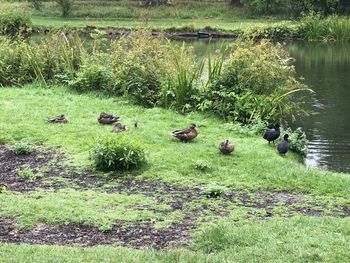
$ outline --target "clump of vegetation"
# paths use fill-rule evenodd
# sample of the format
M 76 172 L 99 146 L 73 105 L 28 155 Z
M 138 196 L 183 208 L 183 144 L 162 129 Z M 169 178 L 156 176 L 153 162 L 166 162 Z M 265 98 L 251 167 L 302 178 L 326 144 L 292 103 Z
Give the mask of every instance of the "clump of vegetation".
M 288 147 L 291 151 L 292 151 L 297 153 L 303 156 L 306 156 L 308 152 L 308 142 L 307 137 L 305 133 L 300 126 L 298 129 L 292 130 L 291 128 L 283 129 L 281 130 L 281 134 L 287 134 L 289 135 L 288 142 L 289 140 Z
M 309 41 L 323 41 L 328 42 L 333 41 L 344 42 L 348 42 L 350 39 L 350 18 L 345 16 L 339 16 L 335 15 L 324 17 L 318 13 L 312 12 L 307 15 L 303 16 L 301 20 L 301 24 L 299 27 L 299 34 L 305 39 Z
M 74 2 L 74 0 L 55 0 L 55 1 L 60 9 L 61 13 L 61 14 L 63 17 L 67 17 L 71 14 Z
M 226 195 L 228 191 L 226 187 L 222 186 L 215 182 L 213 182 L 202 188 L 202 194 L 209 198 L 217 198 Z
M 11 147 L 12 152 L 16 155 L 28 155 L 32 153 L 33 151 L 33 145 L 31 141 L 27 140 L 21 140 L 23 141 L 15 142 Z
M 26 165 L 21 167 L 17 170 L 17 175 L 22 178 L 26 180 L 31 180 L 29 181 L 35 180 L 42 177 L 42 174 L 40 173 L 34 173 L 30 166 Z
M 200 108 L 203 110 L 211 111 L 225 119 L 238 121 L 244 124 L 248 124 L 257 116 L 264 120 L 272 123 L 305 114 L 300 105 L 292 95 L 299 91 L 308 90 L 306 86 L 297 79 L 295 70 L 291 63 L 291 58 L 281 45 L 277 44 L 272 44 L 270 41 L 264 40 L 256 44 L 250 41 L 239 41 L 232 46 L 232 51 L 228 59 L 224 64 L 220 74 L 217 79 L 213 79 L 208 85 L 203 98 Z
M 264 133 L 268 126 L 267 122 L 262 120 L 259 116 L 256 116 L 250 123 L 245 125 L 241 123 L 237 122 L 235 122 L 225 123 L 224 126 L 226 130 L 230 131 L 247 136 L 260 135 Z
M 12 36 L 19 35 L 23 33 L 29 33 L 31 30 L 31 25 L 32 25 L 30 16 L 28 14 L 24 13 L 20 13 L 12 11 L 1 11 L 0 14 L 0 34 L 10 35 Z
M 98 140 L 96 145 L 91 149 L 91 158 L 94 164 L 97 169 L 111 171 L 126 170 L 135 168 L 139 168 L 146 161 L 146 157 L 145 152 L 142 145 L 139 141 L 132 141 L 128 139 L 124 136 L 116 136 L 108 135 Z
M 192 166 L 197 170 L 202 171 L 204 171 L 202 172 L 207 171 L 212 169 L 212 164 L 210 162 L 201 160 L 197 160 L 192 163 Z
M 116 78 L 112 70 L 106 66 L 102 65 L 98 62 L 91 60 L 89 60 L 83 64 L 81 70 L 78 72 L 76 77 L 72 80 L 68 82 L 70 87 L 79 91 L 89 91 L 93 90 L 98 91 L 106 91 L 110 93 L 114 92 L 116 82 Z

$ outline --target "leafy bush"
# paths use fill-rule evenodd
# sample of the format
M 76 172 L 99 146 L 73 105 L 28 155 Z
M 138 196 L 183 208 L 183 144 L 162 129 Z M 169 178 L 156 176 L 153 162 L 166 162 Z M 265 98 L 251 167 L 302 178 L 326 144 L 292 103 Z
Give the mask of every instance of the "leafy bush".
M 69 86 L 77 90 L 82 91 L 96 90 L 97 91 L 107 91 L 113 93 L 116 81 L 115 75 L 112 70 L 107 67 L 102 65 L 97 62 L 88 59 L 88 62 L 83 64 L 81 70 L 77 73 L 77 77 L 73 80 L 69 82 Z
M 288 140 L 289 140 L 288 146 L 290 150 L 299 154 L 303 156 L 306 156 L 308 152 L 308 142 L 307 137 L 305 133 L 302 129 L 301 127 L 300 127 L 295 130 L 293 130 L 290 128 L 281 130 L 281 134 L 288 134 L 289 136 Z
M 21 167 L 17 170 L 17 175 L 22 178 L 26 180 L 34 180 L 42 177 L 43 175 L 40 173 L 35 174 L 31 168 L 30 167 L 26 165 Z
M 200 160 L 196 161 L 195 160 L 192 164 L 192 166 L 196 169 L 200 171 L 207 171 L 211 169 L 212 168 L 211 163 L 206 161 Z
M 43 4 L 42 1 L 44 0 L 28 0 L 28 2 L 30 2 L 32 4 L 33 8 L 39 11 L 42 9 Z
M 161 88 L 168 74 L 169 54 L 169 48 L 167 43 L 161 38 L 153 38 L 150 32 L 146 31 L 147 32 L 135 32 L 131 35 L 112 42 L 111 47 L 111 58 L 116 76 L 118 80 L 117 88 L 126 95 L 131 97 L 136 103 L 148 107 L 152 107 L 159 103 L 161 96 Z
M 230 131 L 247 136 L 257 135 L 261 135 L 264 133 L 268 126 L 266 121 L 261 120 L 261 118 L 257 117 L 251 121 L 251 123 L 245 125 L 241 123 L 235 122 L 227 123 L 226 122 L 224 126 L 226 130 Z
M 11 11 L 12 12 L 6 11 L 7 12 L 1 11 L 0 14 L 0 34 L 10 35 L 12 36 L 24 33 L 29 33 L 31 30 L 31 19 L 29 15 L 25 13 L 19 13 Z
M 23 141 L 16 142 L 13 144 L 11 148 L 12 152 L 16 155 L 28 155 L 32 153 L 33 151 L 33 146 L 31 142 L 27 140 L 21 140 Z
M 208 86 L 204 93 L 199 109 L 211 111 L 225 119 L 230 120 L 236 120 L 245 124 L 249 124 L 258 115 L 262 120 L 270 122 L 278 122 L 298 115 L 305 114 L 300 105 L 292 95 L 293 93 L 303 90 L 308 90 L 306 86 L 301 83 L 295 77 L 296 73 L 294 68 L 291 64 L 291 59 L 286 51 L 285 52 L 280 44 L 273 44 L 268 41 L 264 40 L 256 44 L 250 41 L 238 41 L 233 48 L 233 51 L 223 66 L 222 72 L 218 78 L 213 80 Z
M 209 184 L 205 187 L 202 188 L 202 194 L 209 198 L 215 198 L 223 196 L 227 193 L 227 189 L 224 187 L 214 182 Z
M 91 158 L 93 161 L 96 168 L 102 170 L 116 171 L 119 170 L 126 170 L 140 167 L 145 161 L 145 153 L 143 148 L 140 142 L 136 141 L 130 141 L 124 136 L 113 136 L 109 135 L 102 138 L 98 140 L 96 145 L 91 149 Z
M 74 0 L 55 0 L 55 1 L 58 5 L 61 11 L 62 16 L 64 17 L 68 17 L 71 13 L 73 6 Z

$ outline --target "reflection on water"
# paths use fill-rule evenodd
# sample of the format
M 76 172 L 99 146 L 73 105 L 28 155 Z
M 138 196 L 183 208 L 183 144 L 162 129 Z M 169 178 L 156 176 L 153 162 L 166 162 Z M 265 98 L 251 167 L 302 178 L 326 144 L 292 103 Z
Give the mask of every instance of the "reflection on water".
M 309 148 L 309 153 L 306 160 L 308 165 L 321 167 L 332 170 L 343 172 L 350 172 L 350 76 L 350 45 L 329 45 L 313 43 L 293 43 L 286 46 L 291 55 L 296 59 L 295 64 L 297 72 L 305 78 L 305 82 L 317 93 L 310 97 L 310 112 L 313 112 L 310 117 L 306 118 L 301 124 L 306 131 L 310 141 Z

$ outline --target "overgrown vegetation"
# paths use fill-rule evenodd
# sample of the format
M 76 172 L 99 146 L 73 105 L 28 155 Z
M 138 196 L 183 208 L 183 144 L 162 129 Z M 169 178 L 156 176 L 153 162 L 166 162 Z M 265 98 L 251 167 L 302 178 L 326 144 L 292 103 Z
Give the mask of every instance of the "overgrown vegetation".
M 16 155 L 28 155 L 32 153 L 33 149 L 33 145 L 31 141 L 27 140 L 22 140 L 17 142 L 16 142 L 11 146 L 12 152 Z
M 30 16 L 26 13 L 20 13 L 12 11 L 5 11 L 1 10 L 0 13 L 0 35 L 2 34 L 9 35 L 13 36 L 22 34 L 26 34 L 30 33 L 31 29 L 31 20 Z
M 125 136 L 113 136 L 105 136 L 102 138 L 98 139 L 96 144 L 91 150 L 91 159 L 93 160 L 94 164 L 97 169 L 111 171 L 128 170 L 134 168 L 138 168 L 145 163 L 146 159 L 146 155 L 142 145 L 139 141 L 133 141 L 129 139 Z

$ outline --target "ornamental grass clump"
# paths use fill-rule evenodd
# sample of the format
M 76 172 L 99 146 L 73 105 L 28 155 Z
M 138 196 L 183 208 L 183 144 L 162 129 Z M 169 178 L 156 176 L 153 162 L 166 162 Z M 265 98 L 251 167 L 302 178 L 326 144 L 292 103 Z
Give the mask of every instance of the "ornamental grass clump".
M 115 136 L 109 135 L 98 139 L 96 144 L 91 150 L 91 158 L 93 162 L 95 167 L 100 170 L 107 171 L 115 171 L 128 170 L 132 169 L 139 168 L 146 162 L 146 155 L 142 144 L 138 141 L 129 140 L 126 136 Z

